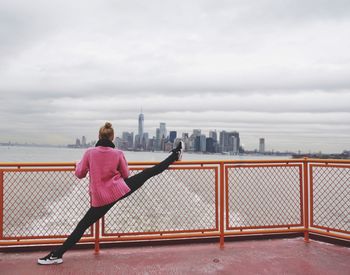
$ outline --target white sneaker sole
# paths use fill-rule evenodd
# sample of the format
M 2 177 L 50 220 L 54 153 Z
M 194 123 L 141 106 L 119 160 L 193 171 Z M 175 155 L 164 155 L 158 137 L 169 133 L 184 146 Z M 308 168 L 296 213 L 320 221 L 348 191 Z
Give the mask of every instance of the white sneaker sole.
M 42 265 L 46 265 L 59 264 L 63 263 L 63 259 L 61 258 L 53 260 L 42 260 L 38 259 L 38 264 Z

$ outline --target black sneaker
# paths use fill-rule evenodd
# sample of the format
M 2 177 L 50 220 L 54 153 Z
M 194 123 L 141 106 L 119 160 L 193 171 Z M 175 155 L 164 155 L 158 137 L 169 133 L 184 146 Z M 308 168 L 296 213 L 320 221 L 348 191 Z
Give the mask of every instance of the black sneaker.
M 185 149 L 185 143 L 182 141 L 180 141 L 175 149 L 174 149 L 170 151 L 177 154 L 177 161 L 180 161 L 182 158 L 183 153 Z
M 63 261 L 62 257 L 58 257 L 54 256 L 53 252 L 50 252 L 47 256 L 42 258 L 38 259 L 38 264 L 42 265 L 46 265 L 59 264 L 63 263 Z

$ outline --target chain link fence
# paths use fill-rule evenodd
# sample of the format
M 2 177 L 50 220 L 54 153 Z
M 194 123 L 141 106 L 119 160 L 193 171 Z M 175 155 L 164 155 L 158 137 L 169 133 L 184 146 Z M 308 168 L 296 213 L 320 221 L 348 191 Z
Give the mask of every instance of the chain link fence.
M 226 213 L 227 229 L 245 229 L 301 226 L 303 221 L 302 212 L 302 165 L 277 165 L 232 166 L 226 166 L 226 194 L 227 202 Z
M 311 173 L 310 191 L 311 193 L 311 221 L 310 226 L 322 229 L 336 231 L 344 233 L 350 233 L 350 166 L 330 165 L 310 165 Z
M 167 235 L 175 238 L 198 237 L 205 236 L 220 237 L 220 241 L 226 236 L 232 234 L 246 234 L 263 231 L 304 232 L 316 228 L 322 233 L 349 239 L 350 223 L 349 201 L 350 163 L 337 164 L 330 162 L 326 164 L 297 160 L 292 162 L 253 161 L 237 162 L 183 162 L 173 165 L 169 169 L 147 181 L 138 191 L 125 199 L 118 202 L 102 219 L 100 235 L 95 232 L 92 227 L 85 232 L 85 241 L 96 238 L 96 242 L 137 238 L 143 240 L 163 237 Z M 28 166 L 15 165 L 0 165 L 0 245 L 21 244 L 21 240 L 27 240 L 26 244 L 52 243 L 60 241 L 72 232 L 90 206 L 88 191 L 89 177 L 79 181 L 74 174 L 74 164 L 56 166 L 52 163 Z M 135 163 L 130 165 L 132 175 L 151 165 L 151 163 Z M 304 221 L 310 211 L 310 229 Z M 305 195 L 309 189 L 309 197 Z
M 125 199 L 118 202 L 104 217 L 104 235 L 116 235 L 120 236 L 125 235 L 158 233 L 181 232 L 218 231 L 218 218 L 217 177 L 217 168 L 197 167 L 176 167 L 168 170 L 150 179 L 136 192 Z M 132 169 L 132 175 L 141 171 L 138 169 Z
M 29 169 L 18 169 L 3 171 L 3 239 L 50 238 L 69 235 L 83 216 L 89 207 L 89 200 L 87 192 L 88 179 L 80 180 L 76 178 L 72 169 L 50 169 L 51 170 Z M 91 236 L 91 229 L 86 231 L 85 236 Z

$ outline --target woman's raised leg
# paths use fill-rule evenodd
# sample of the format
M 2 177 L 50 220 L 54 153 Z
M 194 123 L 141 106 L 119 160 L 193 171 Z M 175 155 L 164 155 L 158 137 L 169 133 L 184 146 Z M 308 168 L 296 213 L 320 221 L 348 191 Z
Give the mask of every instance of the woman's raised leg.
M 161 173 L 165 170 L 174 162 L 181 159 L 183 151 L 184 151 L 184 142 L 180 141 L 179 145 L 174 149 L 172 150 L 172 154 L 166 158 L 166 159 L 152 167 L 144 169 L 143 171 L 131 177 L 126 179 L 125 181 L 131 190 L 129 193 L 124 196 L 125 197 L 129 196 L 131 194 L 143 185 L 146 181 L 152 177 Z

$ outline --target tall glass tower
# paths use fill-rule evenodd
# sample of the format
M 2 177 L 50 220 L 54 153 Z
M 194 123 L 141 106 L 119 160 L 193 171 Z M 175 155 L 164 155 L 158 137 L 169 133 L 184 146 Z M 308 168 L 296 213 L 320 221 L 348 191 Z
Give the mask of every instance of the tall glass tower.
M 142 109 L 140 115 L 139 113 L 138 124 L 138 133 L 140 141 L 140 143 L 141 143 L 143 139 L 144 129 L 144 116 L 142 112 Z
M 259 153 L 265 153 L 265 140 L 264 138 L 260 138 L 259 141 Z
M 160 125 L 160 129 L 159 127 L 160 131 L 160 138 L 165 138 L 167 137 L 166 124 L 167 123 L 161 122 Z

